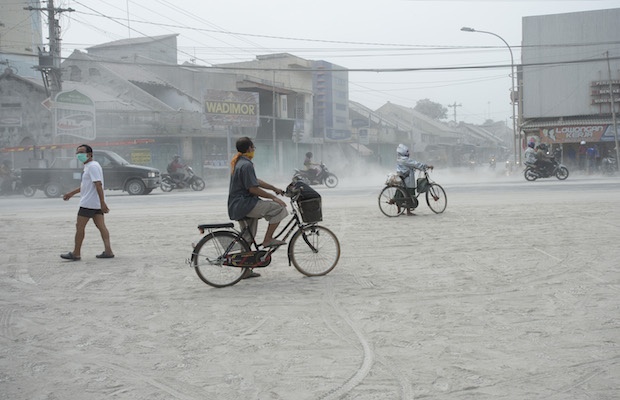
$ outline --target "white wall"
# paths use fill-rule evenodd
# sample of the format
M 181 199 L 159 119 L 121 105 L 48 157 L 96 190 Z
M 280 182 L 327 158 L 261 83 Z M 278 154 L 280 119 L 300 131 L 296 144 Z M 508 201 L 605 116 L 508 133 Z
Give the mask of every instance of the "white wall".
M 523 17 L 523 36 L 522 47 L 523 81 L 522 90 L 523 100 L 522 109 L 524 118 L 590 115 L 600 114 L 600 107 L 592 104 L 590 84 L 594 81 L 608 80 L 607 61 L 585 62 L 594 59 L 604 59 L 609 51 L 609 58 L 620 57 L 620 8 L 614 9 L 528 17 Z M 620 60 L 611 60 L 611 75 L 614 80 L 620 79 Z M 530 65 L 541 63 L 555 63 L 560 63 L 553 65 Z M 572 63 L 580 59 L 584 62 Z

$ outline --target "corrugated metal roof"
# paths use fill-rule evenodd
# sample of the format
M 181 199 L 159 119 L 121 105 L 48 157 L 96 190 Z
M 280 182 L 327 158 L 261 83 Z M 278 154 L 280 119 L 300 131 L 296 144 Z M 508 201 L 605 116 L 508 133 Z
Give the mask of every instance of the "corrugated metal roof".
M 125 46 L 155 42 L 178 36 L 180 34 L 167 34 L 169 35 L 164 35 L 148 37 L 144 37 L 123 39 L 111 42 L 101 44 L 86 48 L 87 50 L 94 49 L 101 49 L 105 48 L 121 46 Z
M 525 121 L 522 125 L 522 129 L 532 129 L 553 127 L 560 126 L 569 126 L 592 125 L 604 125 L 613 124 L 613 121 L 611 117 L 599 117 L 601 118 L 591 117 L 575 118 L 566 119 L 564 118 L 542 119 L 534 119 Z

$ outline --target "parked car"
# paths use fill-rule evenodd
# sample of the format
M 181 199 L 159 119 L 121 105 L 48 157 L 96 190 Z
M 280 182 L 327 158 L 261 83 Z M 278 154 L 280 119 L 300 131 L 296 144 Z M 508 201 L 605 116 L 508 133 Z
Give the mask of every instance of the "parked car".
M 161 175 L 159 169 L 131 164 L 115 152 L 104 150 L 94 150 L 92 158 L 101 164 L 104 176 L 105 189 L 126 191 L 131 195 L 147 195 L 155 188 L 159 187 Z M 60 159 L 53 162 L 51 168 L 21 168 L 22 188 L 30 188 L 25 193 L 32 195 L 34 190 L 42 190 L 48 198 L 59 197 L 68 191 L 80 185 L 82 170 L 81 165 L 77 165 L 77 160 L 71 159 Z

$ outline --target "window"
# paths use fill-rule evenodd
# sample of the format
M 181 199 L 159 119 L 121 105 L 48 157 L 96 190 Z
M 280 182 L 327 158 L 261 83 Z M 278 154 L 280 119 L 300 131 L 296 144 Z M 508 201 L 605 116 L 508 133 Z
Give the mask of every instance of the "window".
M 72 81 L 81 82 L 82 78 L 81 77 L 81 70 L 76 66 L 72 65 L 68 67 L 70 68 L 70 73 L 69 80 Z

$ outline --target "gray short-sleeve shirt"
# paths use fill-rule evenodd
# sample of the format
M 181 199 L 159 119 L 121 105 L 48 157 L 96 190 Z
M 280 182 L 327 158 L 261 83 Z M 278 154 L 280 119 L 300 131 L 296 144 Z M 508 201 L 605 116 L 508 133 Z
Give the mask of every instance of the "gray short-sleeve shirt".
M 230 180 L 228 203 L 228 212 L 231 220 L 238 220 L 242 219 L 255 207 L 259 200 L 257 196 L 253 195 L 249 192 L 249 188 L 259 186 L 258 180 L 256 176 L 253 164 L 248 158 L 241 156 L 237 162 Z

